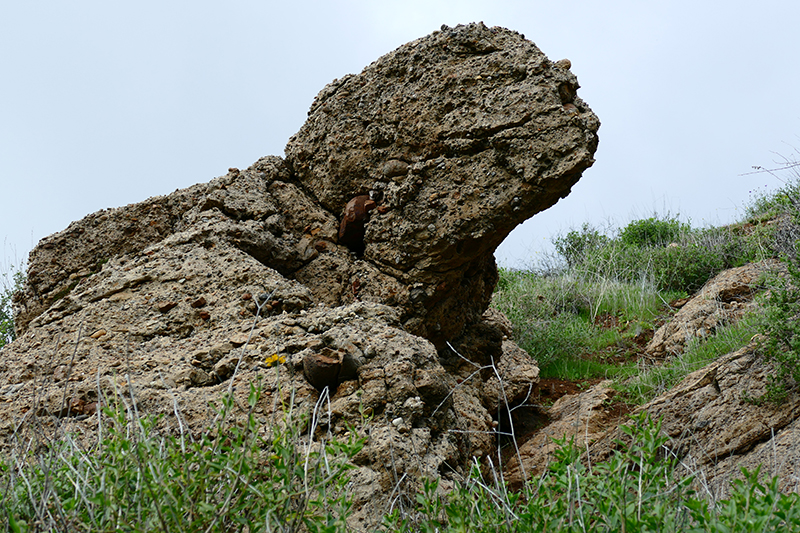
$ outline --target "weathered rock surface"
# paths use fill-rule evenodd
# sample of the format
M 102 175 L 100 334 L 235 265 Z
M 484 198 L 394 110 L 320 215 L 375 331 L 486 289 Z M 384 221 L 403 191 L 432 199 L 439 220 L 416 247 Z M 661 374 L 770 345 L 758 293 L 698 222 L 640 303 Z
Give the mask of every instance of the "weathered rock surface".
M 548 420 L 547 424 L 530 439 L 519 446 L 519 452 L 512 457 L 507 466 L 505 479 L 513 487 L 520 487 L 528 480 L 542 474 L 554 457 L 554 453 L 559 447 L 557 442 L 563 439 L 567 441 L 574 440 L 575 445 L 582 449 L 597 440 L 608 431 L 608 427 L 616 424 L 620 417 L 609 408 L 609 403 L 615 392 L 611 387 L 612 381 L 604 381 L 579 394 L 566 395 L 560 398 L 551 406 L 541 408 L 541 414 Z
M 364 259 L 409 288 L 408 329 L 437 342 L 458 337 L 466 323 L 475 322 L 487 306 L 496 280 L 493 251 L 515 226 L 564 197 L 592 161 L 597 144 L 598 119 L 577 95 L 578 81 L 563 62 L 556 66 L 535 45 L 514 32 L 477 23 L 443 30 L 408 44 L 370 64 L 361 74 L 346 76 L 323 89 L 312 104 L 307 122 L 286 146 L 286 161 L 300 183 L 327 210 L 338 217 L 352 198 L 371 192 L 379 204 L 366 227 Z
M 780 262 L 772 260 L 749 264 L 722 272 L 709 281 L 685 303 L 669 322 L 657 330 L 653 338 L 646 348 L 648 354 L 655 357 L 663 357 L 681 354 L 689 341 L 696 338 L 703 338 L 713 335 L 717 328 L 725 324 L 736 322 L 753 304 L 753 297 L 759 288 L 760 278 L 768 272 L 779 268 Z
M 307 122 L 286 146 L 286 160 L 266 157 L 238 177 L 238 170 L 227 177 L 231 187 L 200 185 L 124 209 L 99 212 L 42 241 L 30 257 L 29 288 L 21 302 L 20 329 L 117 253 L 138 251 L 175 233 L 198 227 L 198 213 L 217 213 L 229 220 L 229 238 L 259 261 L 307 286 L 316 300 L 335 307 L 358 299 L 400 307 L 405 328 L 432 341 L 440 348 L 463 333 L 466 324 L 477 322 L 488 305 L 497 277 L 493 251 L 515 226 L 564 197 L 594 160 L 599 120 L 577 95 L 578 83 L 565 62 L 551 63 L 534 44 L 509 30 L 472 24 L 443 30 L 403 46 L 366 67 L 361 74 L 346 76 L 323 89 L 312 104 Z M 359 229 L 339 244 L 340 222 L 349 201 L 370 193 L 377 205 Z
M 42 240 L 30 255 L 27 287 L 16 296 L 18 340 L 0 350 L 0 446 L 26 436 L 26 428 L 66 428 L 92 443 L 99 407 L 120 394 L 132 395 L 141 414 L 163 414 L 160 431 L 203 431 L 216 413 L 210 406 L 231 390 L 237 406 L 247 405 L 248 382 L 260 382 L 264 394 L 255 410 L 266 426 L 282 402 L 293 396 L 296 412 L 313 413 L 322 390 L 332 393 L 327 413 L 319 415 L 318 429 L 340 434 L 352 427 L 369 440 L 357 458 L 352 490 L 358 511 L 352 518 L 354 527 L 372 526 L 395 495 L 415 486 L 421 476 L 459 476 L 495 449 L 503 413 L 525 401 L 538 377 L 536 363 L 508 339 L 508 322 L 494 312 L 482 318 L 498 276 L 492 252 L 514 226 L 563 197 L 590 164 L 597 145 L 598 119 L 576 95 L 577 81 L 566 62 L 552 64 L 534 45 L 513 31 L 474 24 L 444 29 L 400 48 L 356 74 L 327 86 L 312 104 L 308 121 L 287 146 L 287 160 L 271 156 L 206 183 L 124 207 L 97 212 Z M 353 206 L 351 231 L 341 220 L 348 202 L 362 195 Z
M 768 402 L 758 405 L 752 401 L 765 395 L 773 367 L 757 355 L 758 339 L 749 345 L 725 356 L 686 377 L 673 388 L 634 412 L 646 411 L 655 419 L 662 419 L 662 430 L 671 439 L 666 447 L 681 459 L 681 465 L 690 473 L 698 473 L 698 488 L 710 497 L 723 498 L 729 494 L 731 480 L 741 477 L 740 468 L 745 467 L 753 471 L 760 463 L 764 475 L 780 477 L 780 489 L 786 491 L 796 491 L 800 485 L 797 474 L 800 469 L 800 426 L 797 421 L 800 410 L 800 396 L 795 391 L 783 405 L 777 406 Z M 594 460 L 601 460 L 614 451 L 614 440 L 624 437 L 615 429 L 611 429 L 590 448 Z

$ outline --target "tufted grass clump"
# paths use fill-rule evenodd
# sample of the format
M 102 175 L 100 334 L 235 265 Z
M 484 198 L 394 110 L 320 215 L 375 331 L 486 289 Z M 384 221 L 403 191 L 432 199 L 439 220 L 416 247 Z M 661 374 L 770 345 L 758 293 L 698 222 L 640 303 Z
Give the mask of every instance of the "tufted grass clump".
M 224 398 L 216 425 L 198 437 L 158 435 L 153 429 L 158 421 L 155 417 L 137 418 L 134 404 L 118 401 L 98 415 L 98 442 L 88 450 L 80 446 L 77 436 L 68 434 L 51 442 L 20 442 L 8 456 L 0 458 L 0 528 L 6 531 L 210 531 L 345 531 L 344 521 L 352 505 L 345 490 L 352 457 L 362 448 L 364 440 L 352 436 L 345 439 L 331 438 L 312 444 L 300 435 L 308 424 L 288 406 L 279 420 L 264 428 L 253 413 L 260 394 L 257 387 L 251 385 L 246 416 L 243 422 L 228 420 L 235 407 L 231 396 Z
M 721 326 L 707 339 L 694 338 L 688 343 L 684 352 L 657 364 L 640 364 L 638 372 L 627 380 L 616 383 L 615 388 L 620 392 L 620 397 L 629 404 L 642 405 L 652 400 L 675 386 L 687 375 L 702 368 L 722 356 L 733 352 L 749 344 L 756 332 L 763 317 L 757 311 L 745 316 L 736 323 Z
M 476 466 L 469 479 L 447 494 L 440 494 L 436 480 L 427 481 L 417 499 L 416 509 L 402 513 L 396 510 L 384 518 L 384 531 L 459 532 L 471 531 L 524 532 L 685 532 L 739 532 L 796 531 L 800 526 L 800 494 L 784 494 L 779 491 L 777 478 L 762 480 L 758 470 L 751 472 L 743 469 L 743 479 L 734 481 L 729 499 L 712 502 L 698 496 L 692 488 L 693 476 L 678 473 L 679 460 L 667 446 L 669 439 L 661 430 L 660 424 L 641 413 L 620 428 L 622 438 L 617 441 L 617 450 L 607 460 L 597 463 L 588 463 L 574 444 L 561 440 L 554 460 L 540 477 L 532 480 L 519 492 L 510 492 L 498 475 L 484 476 Z

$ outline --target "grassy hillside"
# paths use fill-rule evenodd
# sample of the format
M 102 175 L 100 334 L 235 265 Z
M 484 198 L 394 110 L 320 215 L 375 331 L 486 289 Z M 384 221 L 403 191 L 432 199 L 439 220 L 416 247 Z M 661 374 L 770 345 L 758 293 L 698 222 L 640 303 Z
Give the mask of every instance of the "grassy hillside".
M 587 224 L 552 239 L 556 254 L 527 271 L 504 269 L 492 304 L 507 315 L 514 326 L 515 341 L 539 362 L 542 378 L 572 381 L 579 386 L 601 378 L 614 378 L 625 402 L 642 404 L 675 384 L 683 376 L 707 364 L 710 360 L 746 345 L 755 333 L 766 333 L 774 340 L 769 351 L 774 357 L 793 344 L 794 327 L 790 312 L 797 295 L 790 285 L 767 279 L 763 282 L 772 289 L 772 298 L 738 323 L 726 325 L 701 342 L 691 342 L 683 356 L 655 364 L 642 358 L 643 348 L 658 327 L 676 311 L 673 303 L 684 299 L 721 271 L 764 259 L 781 258 L 789 265 L 797 265 L 797 240 L 800 235 L 800 185 L 795 180 L 770 196 L 757 197 L 746 210 L 743 220 L 724 227 L 697 228 L 668 215 L 632 221 L 619 230 L 604 232 Z M 784 379 L 780 386 L 795 386 L 792 379 Z M 779 332 L 775 324 L 790 324 Z M 794 365 L 792 355 L 785 362 Z M 782 378 L 790 378 L 791 370 Z

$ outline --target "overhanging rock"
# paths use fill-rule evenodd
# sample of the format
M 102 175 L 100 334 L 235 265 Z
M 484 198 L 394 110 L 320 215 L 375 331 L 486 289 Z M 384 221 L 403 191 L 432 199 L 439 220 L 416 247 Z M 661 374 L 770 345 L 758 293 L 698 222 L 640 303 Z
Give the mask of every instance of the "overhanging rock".
M 407 44 L 373 62 L 358 75 L 349 75 L 324 87 L 312 104 L 307 122 L 288 143 L 285 154 L 292 173 L 326 210 L 339 216 L 352 198 L 369 193 L 379 204 L 366 225 L 363 259 L 408 288 L 406 324 L 411 330 L 433 340 L 452 338 L 485 310 L 497 278 L 493 252 L 515 226 L 566 196 L 593 159 L 597 144 L 598 118 L 577 95 L 578 81 L 569 69 L 569 61 L 552 62 L 531 42 L 515 32 L 478 23 L 442 30 Z M 361 282 L 362 294 L 377 290 Z M 313 263 L 306 269 L 318 271 Z

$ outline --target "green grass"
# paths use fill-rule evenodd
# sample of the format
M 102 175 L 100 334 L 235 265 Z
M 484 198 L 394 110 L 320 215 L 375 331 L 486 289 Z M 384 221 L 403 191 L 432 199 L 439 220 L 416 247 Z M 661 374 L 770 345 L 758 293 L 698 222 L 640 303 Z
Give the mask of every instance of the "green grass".
M 494 296 L 492 305 L 504 313 L 513 322 L 516 342 L 538 361 L 542 378 L 551 377 L 576 381 L 598 378 L 627 377 L 635 371 L 635 362 L 623 366 L 605 362 L 593 356 L 609 349 L 619 351 L 631 346 L 632 339 L 647 329 L 652 329 L 654 320 L 664 312 L 665 302 L 686 295 L 681 292 L 659 292 L 645 279 L 636 284 L 600 278 L 574 270 L 554 275 L 543 275 L 539 273 L 501 270 L 499 287 Z M 610 317 L 617 323 L 618 327 L 608 328 L 597 323 Z

